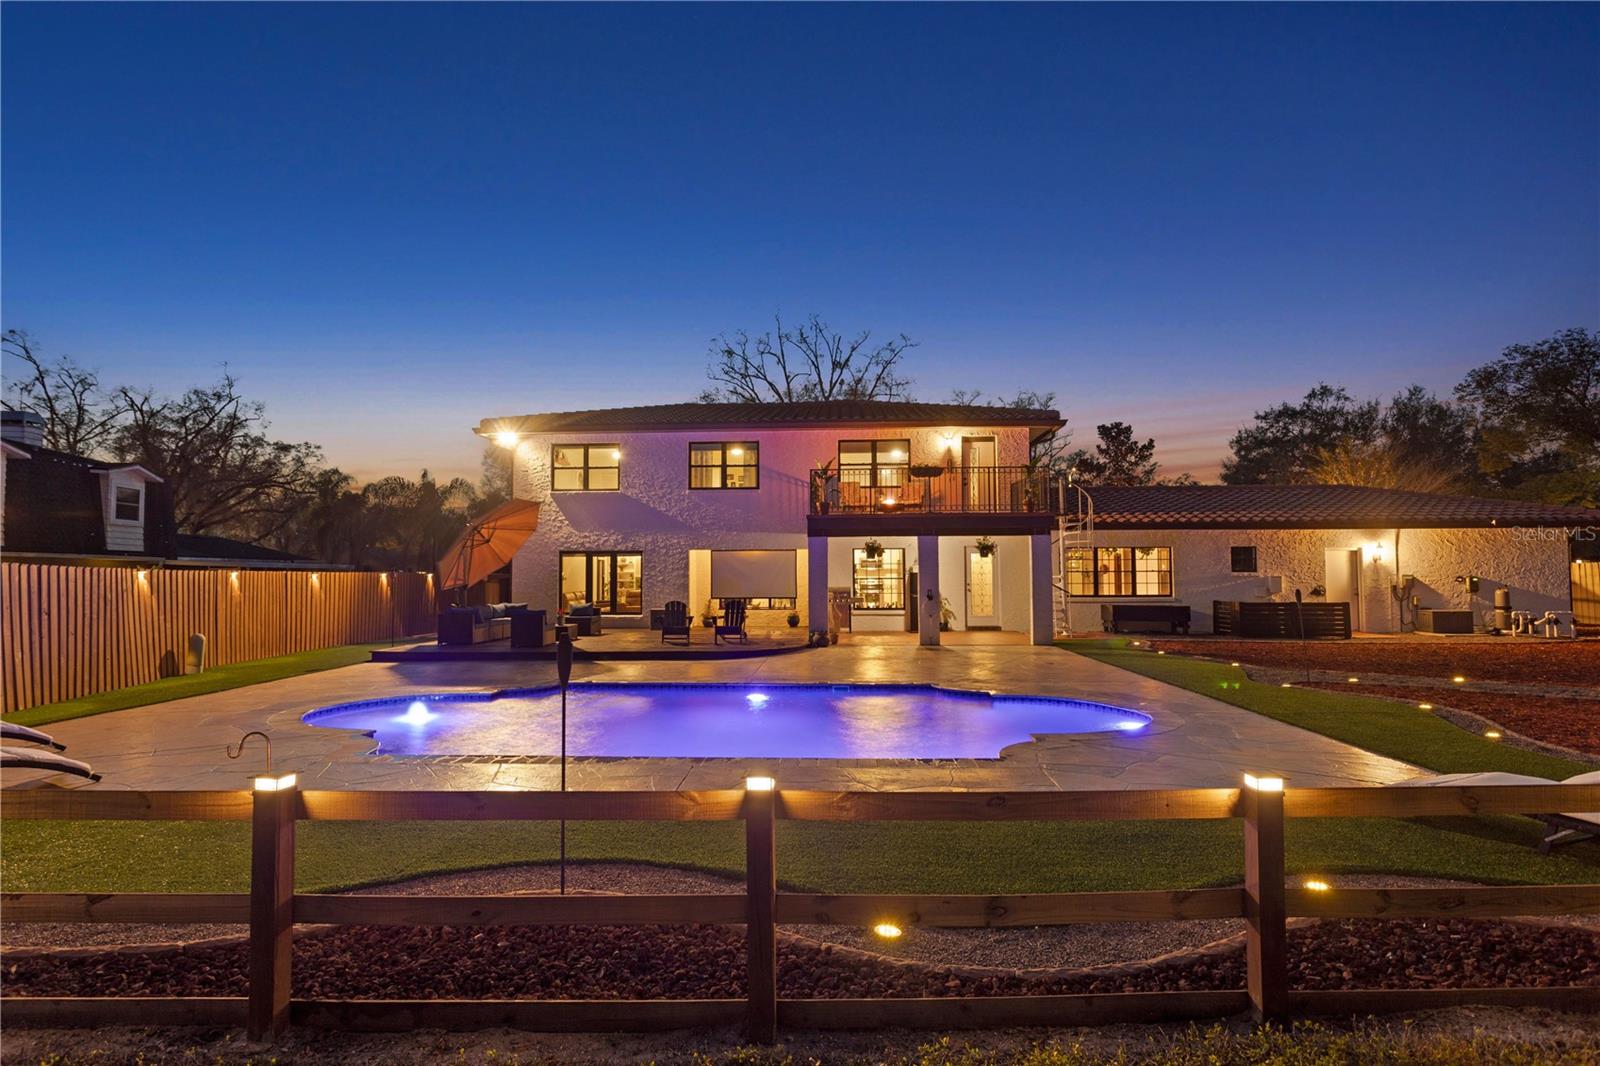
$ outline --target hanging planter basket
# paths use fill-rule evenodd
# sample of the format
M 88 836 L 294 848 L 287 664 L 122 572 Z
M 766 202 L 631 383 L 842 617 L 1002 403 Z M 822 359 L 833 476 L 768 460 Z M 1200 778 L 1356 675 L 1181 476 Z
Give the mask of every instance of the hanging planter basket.
M 870 539 L 865 542 L 863 550 L 867 559 L 876 559 L 881 558 L 884 550 L 882 544 L 875 539 Z
M 976 542 L 975 547 L 980 557 L 988 558 L 994 555 L 997 551 L 997 543 L 989 537 L 985 536 L 979 538 Z

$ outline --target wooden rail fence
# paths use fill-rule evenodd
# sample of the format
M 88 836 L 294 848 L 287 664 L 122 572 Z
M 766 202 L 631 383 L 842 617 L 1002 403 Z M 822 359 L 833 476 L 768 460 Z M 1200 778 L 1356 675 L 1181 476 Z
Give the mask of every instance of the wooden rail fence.
M 1068 1025 L 1223 1016 L 1249 1010 L 1256 1019 L 1421 1009 L 1466 1003 L 1600 1010 L 1600 987 L 1568 987 L 1311 991 L 1290 988 L 1286 964 L 1287 918 L 1475 917 L 1600 913 L 1600 885 L 1305 890 L 1284 885 L 1284 818 L 1538 813 L 1600 809 L 1600 785 L 1285 789 L 1271 778 L 1238 789 L 977 793 L 855 793 L 749 789 L 690 792 L 300 792 L 290 777 L 249 792 L 12 791 L 0 794 L 0 817 L 15 819 L 249 820 L 252 824 L 251 888 L 247 894 L 121 894 L 7 893 L 0 897 L 5 921 L 210 923 L 249 922 L 249 989 L 247 997 L 0 998 L 7 1025 L 187 1024 L 244 1025 L 255 1038 L 277 1034 L 288 1024 L 367 1030 L 509 1026 L 551 1031 L 639 1031 L 744 1022 L 752 1040 L 774 1041 L 778 1028 L 965 1027 Z M 744 1000 L 304 1000 L 291 997 L 291 932 L 296 922 L 375 925 L 742 924 L 748 928 L 748 990 Z M 818 821 L 1239 819 L 1245 824 L 1243 888 L 1010 895 L 834 895 L 777 891 L 776 820 Z M 785 923 L 987 927 L 1232 917 L 1246 921 L 1247 984 L 1244 989 L 959 998 L 785 999 L 777 993 L 776 926 Z M 746 893 L 716 895 L 416 896 L 300 894 L 293 890 L 295 827 L 300 820 L 552 820 L 745 821 Z
M 102 567 L 0 563 L 0 646 L 4 647 L 3 708 L 5 712 L 140 684 L 183 672 L 190 634 L 205 634 L 207 668 L 344 644 L 371 642 L 434 630 L 434 588 L 431 575 L 415 573 L 272 571 Z

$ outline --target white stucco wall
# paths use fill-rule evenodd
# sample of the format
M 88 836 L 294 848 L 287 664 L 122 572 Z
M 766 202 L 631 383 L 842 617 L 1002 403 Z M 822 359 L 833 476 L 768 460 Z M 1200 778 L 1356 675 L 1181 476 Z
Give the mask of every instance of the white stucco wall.
M 836 463 L 839 440 L 910 439 L 912 464 L 945 462 L 945 439 L 959 439 L 964 436 L 994 436 L 998 465 L 1022 465 L 1029 455 L 1027 428 L 974 426 L 884 427 L 839 426 L 830 428 L 538 434 L 524 438 L 514 453 L 515 495 L 541 502 L 539 527 L 513 559 L 512 598 L 553 610 L 557 599 L 559 554 L 563 551 L 641 551 L 646 610 L 680 598 L 698 612 L 702 604 L 691 595 L 689 552 L 694 549 L 805 549 L 811 470 L 830 459 Z M 689 490 L 689 444 L 716 441 L 756 441 L 760 445 L 760 488 L 753 490 Z M 567 444 L 615 444 L 622 450 L 619 491 L 551 492 L 551 448 Z M 830 584 L 849 583 L 848 549 L 860 541 L 830 543 L 830 558 L 843 549 L 846 561 L 842 569 L 834 568 Z M 648 625 L 648 615 L 615 617 L 612 625 Z M 1026 580 L 1026 548 L 1019 546 L 1017 571 Z M 904 538 L 909 557 L 915 554 L 915 538 Z M 1027 600 L 1023 593 L 1018 609 L 1025 621 Z M 1002 609 L 1016 596 L 1003 594 Z M 803 623 L 810 618 L 804 605 Z
M 1391 591 L 1401 573 L 1416 576 L 1412 591 L 1422 607 L 1473 609 L 1480 624 L 1489 619 L 1496 587 L 1510 587 L 1514 608 L 1538 611 L 1570 609 L 1571 586 L 1567 544 L 1563 538 L 1542 538 L 1535 529 L 1390 529 L 1358 530 L 1096 530 L 1095 541 L 1098 546 L 1171 547 L 1173 555 L 1174 595 L 1169 598 L 1072 598 L 1071 623 L 1077 631 L 1100 628 L 1099 604 L 1109 602 L 1188 604 L 1196 633 L 1211 631 L 1212 600 L 1293 600 L 1296 587 L 1308 595 L 1314 586 L 1327 584 L 1326 549 L 1361 550 L 1362 598 L 1356 628 L 1371 632 L 1395 632 L 1401 630 L 1401 606 Z M 1230 568 L 1232 546 L 1256 546 L 1259 572 L 1235 575 Z M 1480 588 L 1474 598 L 1455 577 L 1478 575 Z M 1413 620 L 1408 602 L 1405 611 L 1406 629 Z

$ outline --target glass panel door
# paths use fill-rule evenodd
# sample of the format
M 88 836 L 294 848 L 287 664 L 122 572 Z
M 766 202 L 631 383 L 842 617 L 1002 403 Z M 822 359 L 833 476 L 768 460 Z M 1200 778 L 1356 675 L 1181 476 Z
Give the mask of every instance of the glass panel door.
M 967 627 L 998 627 L 996 574 L 995 570 L 996 558 L 994 554 L 984 556 L 974 547 L 967 547 L 966 552 L 967 572 L 966 579 L 967 607 Z

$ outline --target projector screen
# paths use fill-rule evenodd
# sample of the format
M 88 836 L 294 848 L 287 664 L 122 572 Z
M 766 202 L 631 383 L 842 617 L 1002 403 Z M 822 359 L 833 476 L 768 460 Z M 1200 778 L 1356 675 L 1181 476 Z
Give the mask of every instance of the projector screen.
M 795 550 L 712 550 L 711 555 L 711 596 L 718 599 L 741 598 L 791 598 L 797 596 L 796 555 Z

